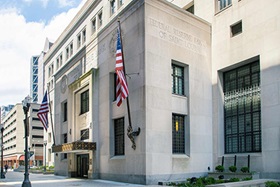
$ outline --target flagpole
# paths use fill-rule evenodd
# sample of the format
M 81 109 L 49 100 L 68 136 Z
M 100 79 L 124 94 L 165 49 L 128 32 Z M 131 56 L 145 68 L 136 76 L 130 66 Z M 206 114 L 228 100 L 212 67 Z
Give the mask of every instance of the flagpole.
M 53 138 L 53 146 L 56 145 L 55 142 L 54 128 L 53 124 L 52 115 L 52 110 L 50 102 L 49 87 L 49 85 L 47 85 L 47 92 L 49 100 L 48 105 L 49 105 L 49 109 L 51 121 L 52 130 Z
M 138 136 L 140 132 L 140 128 L 138 128 L 138 131 L 134 132 L 133 132 L 131 119 L 130 108 L 129 100 L 129 96 L 128 95 L 126 99 L 127 103 L 127 107 L 128 115 L 129 125 L 127 129 L 127 134 L 131 141 L 133 145 L 132 146 L 132 147 L 135 151 L 136 147 L 135 140 L 134 141 L 134 136 Z M 126 77 L 125 63 L 124 54 L 122 38 L 121 32 L 121 28 L 120 19 L 118 19 L 119 35 L 120 33 L 121 49 L 122 53 L 123 67 L 124 74 Z M 129 84 L 127 83 L 126 83 L 127 85 Z

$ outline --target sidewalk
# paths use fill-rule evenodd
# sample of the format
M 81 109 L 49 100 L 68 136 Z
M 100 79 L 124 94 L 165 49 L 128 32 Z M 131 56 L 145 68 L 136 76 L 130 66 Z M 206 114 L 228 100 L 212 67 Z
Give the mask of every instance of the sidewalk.
M 70 178 L 63 176 L 58 176 L 50 174 L 45 175 L 43 174 L 35 174 L 31 173 L 29 174 L 29 178 L 32 187 L 64 187 L 75 186 L 90 187 L 94 186 L 95 187 L 112 187 L 116 186 L 137 187 L 143 187 L 147 186 L 152 187 L 159 187 L 159 185 L 147 185 L 133 184 L 118 182 L 104 180 L 82 179 L 74 178 Z M 24 179 L 24 173 L 22 172 L 18 172 L 8 171 L 5 179 L 0 179 L 0 186 L 3 187 L 21 187 L 22 183 Z

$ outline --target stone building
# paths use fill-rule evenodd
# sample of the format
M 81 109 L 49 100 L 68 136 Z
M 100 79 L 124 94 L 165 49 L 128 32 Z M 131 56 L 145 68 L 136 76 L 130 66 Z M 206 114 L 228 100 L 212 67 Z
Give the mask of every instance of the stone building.
M 203 176 L 223 162 L 225 167 L 232 165 L 236 154 L 238 168 L 248 165 L 248 154 L 250 159 L 250 170 L 260 172 L 260 177 L 279 178 L 280 164 L 277 165 L 280 152 L 279 141 L 279 121 L 278 117 L 279 93 L 278 66 L 280 58 L 277 54 L 279 33 L 279 2 L 270 1 L 224 0 L 205 1 L 201 0 L 174 0 L 170 2 L 162 0 L 116 1 L 97 0 L 87 2 L 53 45 L 44 57 L 45 87 L 49 87 L 51 104 L 53 111 L 55 145 L 49 151 L 55 152 L 55 174 L 77 177 L 97 178 L 145 184 L 153 184 L 163 181 L 184 180 L 188 177 Z M 120 18 L 124 59 L 129 90 L 131 125 L 134 130 L 141 129 L 140 135 L 134 137 L 136 149 L 132 148 L 133 143 L 127 135 L 129 120 L 126 100 L 119 108 L 115 104 L 115 69 L 116 31 Z

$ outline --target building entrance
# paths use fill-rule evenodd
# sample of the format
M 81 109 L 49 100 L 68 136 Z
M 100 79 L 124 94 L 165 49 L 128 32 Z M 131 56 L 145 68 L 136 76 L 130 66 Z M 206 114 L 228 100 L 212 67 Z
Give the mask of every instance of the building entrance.
M 89 162 L 89 156 L 88 154 L 84 154 L 82 155 L 77 155 L 77 177 L 88 178 Z

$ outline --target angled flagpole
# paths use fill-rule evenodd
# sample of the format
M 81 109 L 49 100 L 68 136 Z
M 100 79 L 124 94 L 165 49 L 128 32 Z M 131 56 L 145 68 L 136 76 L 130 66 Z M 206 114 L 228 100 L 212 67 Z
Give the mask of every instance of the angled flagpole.
M 127 100 L 127 104 L 128 118 L 129 124 L 127 130 L 127 134 L 132 143 L 132 147 L 135 151 L 136 147 L 135 140 L 134 141 L 134 136 L 138 136 L 140 133 L 140 128 L 138 128 L 138 131 L 134 132 L 133 131 L 131 119 L 130 108 L 129 100 L 129 96 L 127 94 L 126 98 Z M 118 34 L 120 35 L 116 37 L 119 37 L 121 45 L 121 50 L 123 71 L 125 77 L 126 73 L 125 67 L 124 56 L 123 44 L 122 40 L 121 29 L 120 21 L 118 18 L 118 31 L 119 29 Z M 126 83 L 127 85 L 127 82 L 125 79 Z
M 55 140 L 54 129 L 52 115 L 52 110 L 50 102 L 49 87 L 49 85 L 47 85 L 47 92 L 49 100 L 48 105 L 49 105 L 49 109 L 51 121 L 52 132 L 53 136 L 53 145 L 51 146 L 55 146 L 56 145 Z

